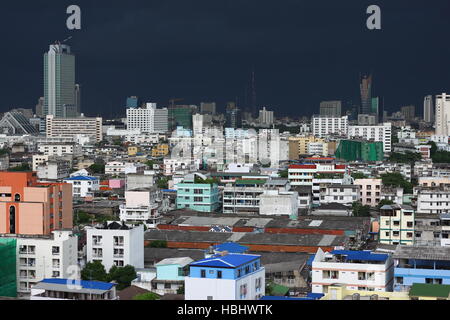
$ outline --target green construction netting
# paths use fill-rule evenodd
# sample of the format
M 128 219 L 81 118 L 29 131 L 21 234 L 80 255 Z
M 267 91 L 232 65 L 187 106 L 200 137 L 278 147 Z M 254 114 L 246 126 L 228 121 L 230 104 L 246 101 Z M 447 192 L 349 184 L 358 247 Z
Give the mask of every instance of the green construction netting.
M 16 267 L 16 239 L 4 239 L 0 238 L 0 296 L 7 297 L 17 297 Z

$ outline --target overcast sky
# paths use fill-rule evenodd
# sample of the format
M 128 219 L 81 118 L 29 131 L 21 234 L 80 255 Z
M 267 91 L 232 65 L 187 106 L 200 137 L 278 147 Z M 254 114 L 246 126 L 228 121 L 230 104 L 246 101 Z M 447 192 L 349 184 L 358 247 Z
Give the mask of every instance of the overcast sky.
M 125 113 L 124 103 L 127 96 L 137 95 L 144 101 L 156 102 L 161 106 L 167 105 L 170 98 L 184 98 L 183 103 L 198 104 L 202 101 L 216 101 L 221 109 L 227 101 L 237 100 L 243 106 L 245 91 L 254 67 L 256 75 L 257 104 L 275 110 L 276 114 L 299 116 L 317 113 L 320 101 L 334 99 L 357 100 L 359 96 L 359 73 L 373 71 L 374 94 L 384 97 L 387 110 L 395 111 L 402 105 L 415 104 L 418 114 L 422 113 L 424 95 L 450 92 L 450 0 L 389 0 L 385 1 L 343 0 L 131 0 L 124 1 L 108 0 L 64 1 L 46 0 L 22 1 L 0 1 L 0 25 L 2 45 L 0 64 L 1 112 L 16 107 L 34 108 L 38 98 L 43 95 L 43 55 L 51 42 L 73 36 L 69 43 L 76 55 L 76 79 L 82 86 L 82 111 L 89 115 L 117 116 Z M 81 7 L 82 16 L 81 31 L 71 31 L 66 28 L 66 7 L 74 3 Z M 382 30 L 371 31 L 366 28 L 366 9 L 371 3 L 381 6 Z

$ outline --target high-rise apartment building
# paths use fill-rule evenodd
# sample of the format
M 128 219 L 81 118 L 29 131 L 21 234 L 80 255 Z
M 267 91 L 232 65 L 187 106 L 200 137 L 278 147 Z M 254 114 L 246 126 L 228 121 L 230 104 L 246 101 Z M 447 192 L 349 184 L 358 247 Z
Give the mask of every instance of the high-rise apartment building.
M 342 114 L 342 105 L 341 101 L 322 101 L 320 104 L 320 115 L 323 116 L 340 117 Z
M 424 99 L 424 109 L 423 114 L 424 118 L 423 118 L 425 122 L 432 123 L 434 122 L 435 114 L 434 106 L 433 97 L 432 95 L 426 95 Z
M 44 115 L 53 115 L 57 117 L 64 117 L 64 108 L 76 107 L 75 67 L 75 55 L 71 53 L 71 48 L 69 46 L 58 42 L 49 46 L 49 51 L 44 54 Z
M 391 151 L 391 143 L 392 127 L 391 123 L 385 123 L 378 125 L 374 126 L 374 125 L 363 126 L 357 125 L 359 126 L 348 126 L 348 138 L 350 139 L 359 138 L 365 140 L 379 142 L 383 142 L 383 152 L 387 153 Z
M 319 137 L 323 137 L 331 134 L 342 135 L 347 135 L 348 129 L 348 116 L 336 117 L 324 116 L 320 116 L 314 115 L 312 118 L 312 125 L 313 135 Z
M 445 136 L 450 136 L 450 96 L 445 93 L 436 96 L 436 112 L 435 119 L 436 131 L 436 135 Z
M 156 107 L 156 103 L 147 103 L 145 108 L 128 108 L 126 112 L 127 112 L 127 129 L 130 130 L 136 129 L 140 129 L 142 133 L 164 133 L 168 131 L 168 109 L 166 108 L 159 109 Z
M 274 121 L 274 112 L 272 111 L 266 110 L 266 108 L 264 106 L 263 109 L 259 111 L 259 122 L 261 125 L 268 126 L 272 125 Z
M 58 137 L 74 138 L 79 135 L 84 135 L 90 138 L 91 142 L 100 142 L 102 139 L 102 117 L 84 117 L 84 116 L 72 118 L 62 118 L 56 117 L 52 115 L 47 115 L 46 120 L 46 132 L 47 138 Z

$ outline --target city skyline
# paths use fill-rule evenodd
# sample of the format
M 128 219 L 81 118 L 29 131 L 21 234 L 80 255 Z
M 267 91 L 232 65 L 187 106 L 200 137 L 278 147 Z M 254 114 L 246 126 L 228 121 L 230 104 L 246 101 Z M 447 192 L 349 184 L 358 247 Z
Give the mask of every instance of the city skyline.
M 14 107 L 32 108 L 43 94 L 42 81 L 42 55 L 50 43 L 73 36 L 68 42 L 77 58 L 77 81 L 82 87 L 83 113 L 108 117 L 125 115 L 124 98 L 137 94 L 143 102 L 156 102 L 161 107 L 168 106 L 171 98 L 184 98 L 183 103 L 199 105 L 203 102 L 215 101 L 219 110 L 223 110 L 227 101 L 238 100 L 238 106 L 244 108 L 244 101 L 251 107 L 253 96 L 251 88 L 252 72 L 255 72 L 257 108 L 268 107 L 277 115 L 308 116 L 318 113 L 320 101 L 341 100 L 359 103 L 359 74 L 369 71 L 373 76 L 372 96 L 384 97 L 386 110 L 393 112 L 405 105 L 415 105 L 420 115 L 424 97 L 430 94 L 434 96 L 447 91 L 445 85 L 450 82 L 450 74 L 443 71 L 450 44 L 437 40 L 442 38 L 450 23 L 441 12 L 450 9 L 450 4 L 440 1 L 429 7 L 425 1 L 398 1 L 394 4 L 384 1 L 379 2 L 382 12 L 382 30 L 370 31 L 365 26 L 367 3 L 353 1 L 337 4 L 327 0 L 320 4 L 287 1 L 281 5 L 258 1 L 258 10 L 250 3 L 220 4 L 201 1 L 188 5 L 175 0 L 163 3 L 154 1 L 146 3 L 131 1 L 126 4 L 112 0 L 108 8 L 95 7 L 84 1 L 79 2 L 83 15 L 82 30 L 69 32 L 65 26 L 67 3 L 44 5 L 28 4 L 36 21 L 32 39 L 20 40 L 31 30 L 17 21 L 18 16 L 25 20 L 31 12 L 16 4 L 2 4 L 3 8 L 11 13 L 0 22 L 3 30 L 15 30 L 4 34 L 5 41 L 11 45 L 1 53 L 4 73 L 13 75 L 1 80 L 0 86 L 8 89 L 8 94 L 4 96 L 0 111 L 6 111 Z M 428 50 L 427 42 L 435 50 Z M 416 64 L 419 59 L 424 63 Z

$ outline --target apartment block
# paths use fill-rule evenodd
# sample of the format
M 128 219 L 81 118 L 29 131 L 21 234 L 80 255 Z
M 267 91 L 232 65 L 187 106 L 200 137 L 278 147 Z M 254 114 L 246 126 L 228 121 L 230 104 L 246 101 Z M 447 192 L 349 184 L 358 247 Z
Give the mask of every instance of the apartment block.
M 51 231 L 69 228 L 72 228 L 73 221 L 72 206 L 72 185 L 64 183 L 38 183 L 36 173 L 32 172 L 0 172 L 0 233 L 11 234 L 36 235 L 49 235 Z
M 107 222 L 100 226 L 86 228 L 87 236 L 87 262 L 100 261 L 108 272 L 113 265 L 120 267 L 131 265 L 137 268 L 144 268 L 144 225 L 134 226 L 126 225 L 124 222 L 113 222 Z
M 260 255 L 226 253 L 222 255 L 217 255 L 191 263 L 190 268 L 189 276 L 185 277 L 185 300 L 258 300 L 265 295 L 265 270 L 260 261 L 261 257 Z
M 394 268 L 394 264 L 391 255 L 366 251 L 334 250 L 330 252 L 325 252 L 319 249 L 316 254 L 312 263 L 312 292 L 327 294 L 330 286 L 338 284 L 344 285 L 351 290 L 382 291 L 392 291 Z
M 89 137 L 91 143 L 95 143 L 99 142 L 103 139 L 102 124 L 102 118 L 99 117 L 95 118 L 84 117 L 68 118 L 58 118 L 52 115 L 46 115 L 46 134 L 48 138 L 55 137 L 67 137 L 74 138 L 78 135 L 84 135 Z
M 414 210 L 411 206 L 394 204 L 392 205 L 385 205 L 380 208 L 379 227 L 379 241 L 384 244 L 403 245 L 414 245 Z

